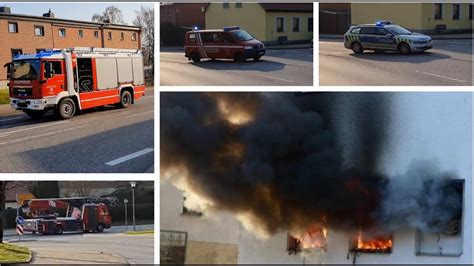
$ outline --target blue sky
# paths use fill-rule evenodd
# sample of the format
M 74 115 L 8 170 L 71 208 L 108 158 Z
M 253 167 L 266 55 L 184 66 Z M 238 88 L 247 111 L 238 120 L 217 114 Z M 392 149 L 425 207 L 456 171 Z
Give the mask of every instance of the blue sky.
M 112 5 L 116 6 L 123 11 L 122 12 L 124 19 L 127 24 L 131 24 L 135 17 L 135 10 L 139 10 L 141 6 L 154 7 L 153 3 L 81 3 L 8 3 L 2 2 L 0 5 L 11 7 L 13 13 L 31 15 L 36 15 L 40 16 L 44 13 L 48 12 L 50 8 L 57 18 L 81 20 L 90 21 L 94 13 L 102 13 L 106 7 Z

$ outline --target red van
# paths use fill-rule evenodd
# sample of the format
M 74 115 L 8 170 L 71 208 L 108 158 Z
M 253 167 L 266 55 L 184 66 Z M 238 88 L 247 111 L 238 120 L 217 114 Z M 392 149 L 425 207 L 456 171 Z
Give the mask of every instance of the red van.
M 232 59 L 238 62 L 242 62 L 250 58 L 258 61 L 265 53 L 265 45 L 260 41 L 255 39 L 252 35 L 238 27 L 225 27 L 221 30 L 196 30 L 185 33 L 185 57 L 198 63 L 202 58 L 219 59 Z

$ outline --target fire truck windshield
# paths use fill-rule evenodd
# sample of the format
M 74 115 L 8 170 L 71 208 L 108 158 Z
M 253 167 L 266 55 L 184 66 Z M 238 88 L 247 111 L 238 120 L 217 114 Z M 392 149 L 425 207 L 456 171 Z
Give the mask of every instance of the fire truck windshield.
M 245 31 L 241 30 L 236 30 L 238 31 L 233 31 L 231 32 L 232 34 L 237 40 L 242 41 L 249 41 L 254 39 L 254 37 L 252 35 Z
M 16 61 L 13 61 L 12 66 L 11 78 L 14 80 L 33 80 L 38 79 L 38 75 L 40 72 L 40 60 L 20 60 Z

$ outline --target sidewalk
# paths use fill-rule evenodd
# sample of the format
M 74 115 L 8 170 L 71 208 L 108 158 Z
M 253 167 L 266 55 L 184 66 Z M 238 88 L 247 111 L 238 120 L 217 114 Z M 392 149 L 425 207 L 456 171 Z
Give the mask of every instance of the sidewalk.
M 435 34 L 429 35 L 433 40 L 437 40 L 454 39 L 473 39 L 473 35 L 468 33 L 466 34 Z M 343 40 L 343 35 L 339 34 L 320 34 L 319 37 L 321 39 L 326 39 Z

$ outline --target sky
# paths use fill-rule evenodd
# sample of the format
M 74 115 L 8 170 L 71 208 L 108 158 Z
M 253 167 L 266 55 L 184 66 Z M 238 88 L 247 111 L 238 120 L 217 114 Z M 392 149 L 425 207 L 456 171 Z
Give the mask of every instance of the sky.
M 7 6 L 12 9 L 12 13 L 30 15 L 42 16 L 43 13 L 47 13 L 49 9 L 54 13 L 56 18 L 91 21 L 92 16 L 96 13 L 102 13 L 107 6 L 113 5 L 119 8 L 122 12 L 124 20 L 127 24 L 132 24 L 135 17 L 135 10 L 139 10 L 140 6 L 153 7 L 154 3 L 112 3 L 114 2 L 106 3 L 6 3 L 0 3 L 1 6 Z

